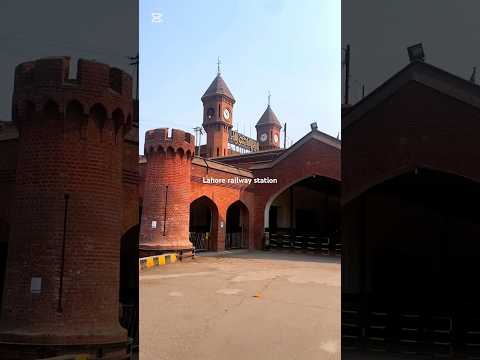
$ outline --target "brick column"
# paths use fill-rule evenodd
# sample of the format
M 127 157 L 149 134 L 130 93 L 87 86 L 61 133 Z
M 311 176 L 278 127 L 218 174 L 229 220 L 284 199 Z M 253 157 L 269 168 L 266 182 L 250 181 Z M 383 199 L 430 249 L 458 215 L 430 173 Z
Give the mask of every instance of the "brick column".
M 173 128 L 171 137 L 168 137 L 168 129 L 164 128 L 146 132 L 145 149 L 145 154 L 147 158 L 147 164 L 143 211 L 142 216 L 140 238 L 140 249 L 143 254 L 169 250 L 181 250 L 192 249 L 192 244 L 189 240 L 189 233 L 191 170 L 191 163 L 194 152 L 194 135 Z

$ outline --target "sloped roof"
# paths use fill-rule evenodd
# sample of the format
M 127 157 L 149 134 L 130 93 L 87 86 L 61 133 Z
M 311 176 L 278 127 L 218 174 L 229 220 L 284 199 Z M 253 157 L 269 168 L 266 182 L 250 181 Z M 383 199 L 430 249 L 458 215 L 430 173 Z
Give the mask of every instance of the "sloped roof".
M 221 171 L 242 176 L 244 177 L 253 178 L 253 175 L 251 171 L 231 165 L 220 162 L 213 160 L 199 157 L 195 156 L 192 161 L 192 165 L 200 166 Z
M 223 95 L 235 101 L 235 100 L 231 92 L 223 79 L 219 73 L 212 82 L 202 97 L 202 99 L 206 98 L 206 97 L 218 95 Z
M 281 128 L 282 127 L 277 117 L 273 111 L 270 105 L 268 105 L 265 111 L 257 123 L 256 126 L 267 125 L 275 125 Z
M 356 121 L 360 119 L 368 112 L 383 102 L 397 92 L 401 87 L 410 82 L 416 82 L 431 88 L 439 92 L 470 105 L 480 109 L 480 86 L 427 63 L 421 61 L 417 61 L 409 64 L 386 81 L 367 96 L 356 104 L 349 108 L 342 116 L 342 129 L 346 128 Z
M 315 140 L 330 146 L 340 151 L 341 149 L 341 140 L 335 138 L 329 135 L 318 130 L 312 130 L 290 147 L 281 153 L 281 155 L 276 158 L 272 161 L 264 164 L 260 164 L 250 167 L 250 170 L 271 168 L 287 157 L 289 156 L 300 148 L 311 139 Z

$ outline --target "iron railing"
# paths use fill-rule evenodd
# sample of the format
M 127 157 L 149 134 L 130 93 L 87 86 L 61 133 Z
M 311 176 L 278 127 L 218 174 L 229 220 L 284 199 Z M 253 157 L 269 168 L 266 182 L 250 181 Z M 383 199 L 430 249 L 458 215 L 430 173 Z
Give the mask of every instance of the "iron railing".
M 326 256 L 341 256 L 342 246 L 339 236 L 336 234 L 332 236 L 327 236 L 320 234 L 296 232 L 291 230 L 280 230 L 275 232 L 265 231 L 265 249 L 283 249 L 304 251 L 317 253 Z
M 244 231 L 236 232 L 231 232 L 226 234 L 225 244 L 225 248 L 228 249 L 244 249 L 248 248 L 248 237 L 245 229 Z
M 189 236 L 190 240 L 194 247 L 196 252 L 206 251 L 213 250 L 213 248 L 211 242 L 211 237 L 209 232 L 190 232 Z

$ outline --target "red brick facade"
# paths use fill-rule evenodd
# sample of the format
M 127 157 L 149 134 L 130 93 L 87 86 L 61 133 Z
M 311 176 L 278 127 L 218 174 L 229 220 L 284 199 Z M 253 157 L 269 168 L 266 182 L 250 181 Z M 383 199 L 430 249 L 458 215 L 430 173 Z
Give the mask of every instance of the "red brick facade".
M 251 178 L 251 174 L 245 171 L 239 172 L 233 167 L 221 165 L 216 168 L 209 168 L 198 161 L 192 166 L 191 187 L 191 191 L 189 199 L 189 204 L 198 199 L 204 196 L 211 200 L 215 207 L 215 216 L 212 222 L 213 223 L 212 236 L 214 246 L 213 249 L 217 251 L 224 251 L 225 245 L 227 210 L 233 204 L 238 201 L 245 205 L 248 210 L 248 230 L 249 248 L 254 248 L 253 235 L 253 226 L 249 225 L 254 223 L 254 194 L 248 186 L 243 184 L 207 184 L 202 182 L 204 177 L 219 179 Z M 217 164 L 210 164 L 211 167 Z
M 319 176 L 328 178 L 340 182 L 341 178 L 340 165 L 340 144 L 338 141 L 318 132 L 312 132 L 298 143 L 294 145 L 289 153 L 285 154 L 281 160 L 269 166 L 254 168 L 254 176 L 260 178 L 267 177 L 279 179 L 277 184 L 254 184 L 252 190 L 255 194 L 255 212 L 254 235 L 255 247 L 259 249 L 263 247 L 263 233 L 265 226 L 265 210 L 269 201 L 271 201 L 284 190 L 290 186 L 302 180 L 311 176 Z
M 213 250 L 220 251 L 225 250 L 226 224 L 227 212 L 230 206 L 239 201 L 246 207 L 248 215 L 248 249 L 262 249 L 264 245 L 265 211 L 267 206 L 277 195 L 290 186 L 306 178 L 313 176 L 325 177 L 340 182 L 340 142 L 336 139 L 317 131 L 312 131 L 290 148 L 278 150 L 270 154 L 262 151 L 250 154 L 219 158 L 214 160 L 195 158 L 191 166 L 190 184 L 186 184 L 176 176 L 170 176 L 178 172 L 176 163 L 163 168 L 166 173 L 161 173 L 161 179 L 157 176 L 155 181 L 161 181 L 163 185 L 169 183 L 169 191 L 190 189 L 190 196 L 181 200 L 187 208 L 195 200 L 205 197 L 209 199 L 214 211 L 212 226 Z M 143 211 L 151 204 L 150 193 L 156 190 L 156 195 L 164 193 L 149 183 L 148 155 L 147 163 L 141 162 L 140 174 L 146 172 L 146 176 L 142 177 L 140 188 L 144 188 Z M 272 184 L 235 184 L 227 183 L 213 184 L 204 182 L 204 178 L 225 179 L 251 179 L 268 177 L 276 179 L 278 183 Z M 185 229 L 188 229 L 188 218 L 183 218 Z M 172 210 L 167 207 L 167 213 Z M 241 166 L 234 166 L 237 162 Z M 164 206 L 162 202 L 161 213 Z

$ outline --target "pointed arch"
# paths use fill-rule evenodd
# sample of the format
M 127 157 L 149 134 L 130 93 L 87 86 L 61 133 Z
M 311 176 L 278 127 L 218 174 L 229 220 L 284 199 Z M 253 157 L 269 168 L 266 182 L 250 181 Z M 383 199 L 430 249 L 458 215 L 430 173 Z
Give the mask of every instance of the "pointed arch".
M 84 112 L 84 106 L 77 100 L 75 99 L 68 102 L 67 106 L 65 111 L 66 121 L 67 122 L 65 127 L 67 131 L 70 129 L 74 130 L 81 131 L 85 124 L 86 118 Z
M 197 251 L 215 251 L 218 247 L 218 231 L 219 211 L 217 206 L 211 198 L 205 195 L 203 195 L 190 202 L 190 219 L 189 224 L 190 240 Z
M 249 230 L 249 210 L 245 203 L 240 200 L 237 200 L 228 206 L 226 214 L 226 231 L 225 248 L 228 249 L 248 248 L 249 244 L 248 238 Z
M 94 121 L 96 125 L 99 130 L 103 130 L 105 126 L 108 117 L 106 108 L 101 104 L 99 103 L 95 103 L 90 109 L 90 116 Z
M 60 111 L 59 104 L 55 101 L 51 99 L 48 99 L 44 104 L 42 108 L 42 113 L 44 120 L 49 121 L 53 121 L 55 122 L 60 119 Z
M 310 178 L 316 178 L 316 177 L 328 179 L 339 184 L 340 184 L 340 182 L 336 180 L 317 173 L 312 173 L 307 175 L 306 175 L 293 180 L 283 186 L 278 190 L 270 196 L 270 197 L 266 203 L 264 210 L 264 223 L 266 228 L 268 227 L 269 219 L 269 210 L 271 205 L 276 198 L 286 190 L 296 184 L 300 183 L 300 182 Z
M 183 149 L 184 148 L 179 147 L 178 149 L 177 147 L 177 153 L 179 156 L 181 160 L 182 158 L 182 161 L 185 155 L 185 153 Z

